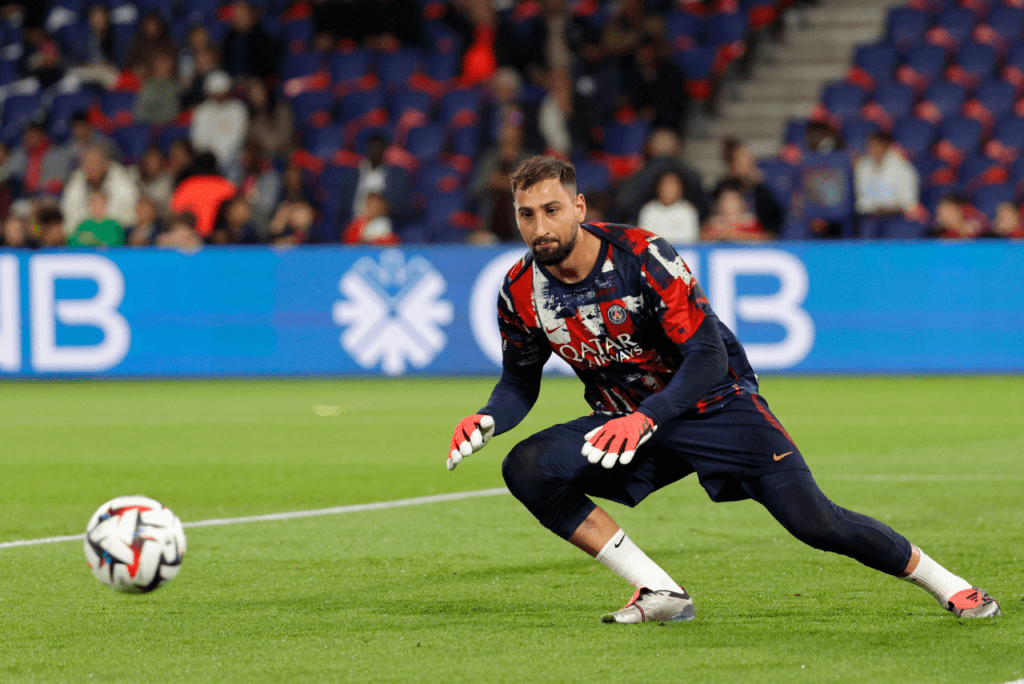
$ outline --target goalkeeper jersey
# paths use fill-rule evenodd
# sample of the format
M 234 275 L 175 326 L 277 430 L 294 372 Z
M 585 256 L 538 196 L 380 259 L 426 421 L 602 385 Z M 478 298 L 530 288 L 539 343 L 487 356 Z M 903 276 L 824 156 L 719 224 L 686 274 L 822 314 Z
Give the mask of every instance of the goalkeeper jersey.
M 717 319 L 699 285 L 683 261 L 665 240 L 640 228 L 601 223 L 580 225 L 603 241 L 599 257 L 591 272 L 579 283 L 565 284 L 528 254 L 508 271 L 498 297 L 498 318 L 503 347 L 503 375 L 483 413 L 494 416 L 498 433 L 512 428 L 527 414 L 539 391 L 542 367 L 553 352 L 566 361 L 585 385 L 585 399 L 596 413 L 623 414 L 641 410 L 660 423 L 690 411 L 705 412 L 740 392 L 757 392 L 757 379 L 736 336 Z

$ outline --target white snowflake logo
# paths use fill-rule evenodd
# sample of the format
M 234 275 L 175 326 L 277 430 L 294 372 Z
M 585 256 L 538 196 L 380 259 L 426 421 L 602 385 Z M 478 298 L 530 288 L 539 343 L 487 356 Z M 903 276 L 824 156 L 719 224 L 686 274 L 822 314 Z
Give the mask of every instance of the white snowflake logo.
M 402 375 L 409 364 L 420 369 L 430 363 L 445 346 L 447 338 L 441 327 L 452 323 L 453 309 L 450 302 L 441 298 L 447 287 L 446 281 L 428 260 L 417 255 L 407 261 L 399 248 L 383 251 L 378 262 L 369 257 L 360 258 L 339 281 L 339 291 L 345 298 L 333 304 L 333 319 L 336 324 L 345 328 L 340 337 L 340 344 L 362 368 L 372 368 L 380 364 L 387 375 Z

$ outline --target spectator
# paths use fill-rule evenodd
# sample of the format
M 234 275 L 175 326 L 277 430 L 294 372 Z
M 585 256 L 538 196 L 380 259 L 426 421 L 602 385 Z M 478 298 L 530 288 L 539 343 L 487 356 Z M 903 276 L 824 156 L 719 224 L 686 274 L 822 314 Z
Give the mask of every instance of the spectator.
M 64 216 L 60 209 L 54 206 L 45 206 L 40 208 L 38 215 L 39 232 L 38 247 L 44 248 L 66 247 L 67 239 Z
M 392 231 L 392 223 L 388 213 L 387 203 L 382 194 L 372 192 L 366 197 L 364 214 L 354 217 L 342 234 L 342 243 L 350 244 L 396 245 L 400 242 L 396 235 Z
M 646 16 L 644 0 L 623 0 L 618 5 L 615 13 L 605 26 L 602 38 L 602 46 L 607 56 L 627 60 L 647 37 L 663 35 L 664 29 L 655 17 Z
M 784 218 L 784 211 L 769 188 L 764 182 L 764 174 L 757 165 L 754 156 L 746 146 L 737 139 L 729 137 L 723 141 L 722 152 L 723 161 L 727 169 L 727 179 L 736 179 L 742 183 L 747 205 L 753 207 L 758 220 L 768 233 L 776 236 L 780 231 Z
M 170 198 L 174 188 L 172 174 L 165 168 L 165 161 L 158 145 L 151 145 L 144 152 L 138 165 L 131 170 L 135 178 L 141 195 L 153 200 L 157 204 L 160 215 L 168 210 Z
M 407 220 L 412 214 L 411 196 L 412 192 L 408 184 L 407 172 L 403 169 L 385 163 L 385 155 L 388 145 L 387 139 L 379 134 L 373 134 L 368 139 L 366 156 L 359 163 L 359 174 L 353 203 L 352 214 L 357 217 L 365 212 L 365 198 L 371 192 L 377 192 L 385 197 L 391 210 L 391 217 L 397 221 Z
M 223 72 L 215 72 L 207 77 L 205 86 L 208 98 L 195 109 L 189 137 L 196 152 L 210 151 L 216 158 L 218 166 L 229 176 L 238 168 L 239 156 L 247 128 L 248 116 L 245 105 L 230 96 L 232 84 L 230 76 Z
M 178 116 L 179 106 L 178 84 L 174 73 L 175 67 L 175 59 L 173 54 L 168 52 L 157 52 L 152 56 L 150 74 L 136 98 L 134 108 L 134 117 L 139 123 L 164 124 L 173 120 Z
M 1018 239 L 1024 238 L 1024 218 L 1022 215 L 1020 207 L 1011 202 L 1003 202 L 998 205 L 996 214 L 992 229 L 992 236 L 995 237 Z
M 503 241 L 514 241 L 520 238 L 515 222 L 513 197 L 510 185 L 510 176 L 520 163 L 533 156 L 533 152 L 524 148 L 522 127 L 507 122 L 501 129 L 497 144 L 484 151 L 474 171 L 469 190 L 477 203 L 482 231 L 493 234 Z
M 867 139 L 866 152 L 854 165 L 854 174 L 856 210 L 861 220 L 862 235 L 868 223 L 882 221 L 915 209 L 918 205 L 919 180 L 916 169 L 894 148 L 892 134 L 878 130 Z
M 196 215 L 186 211 L 172 215 L 168 222 L 167 230 L 157 235 L 156 244 L 160 246 L 192 251 L 200 249 L 205 244 L 195 229 L 196 223 Z
M 161 208 L 154 199 L 146 195 L 141 195 L 136 206 L 136 223 L 128 229 L 126 243 L 131 246 L 146 246 L 154 244 L 156 238 L 163 230 L 159 217 L 161 212 Z
M 714 211 L 706 223 L 702 239 L 706 241 L 741 242 L 756 242 L 768 240 L 769 236 L 753 213 L 749 209 L 746 202 L 743 183 L 737 179 L 727 179 L 720 183 L 716 191 Z
M 209 78 L 215 74 L 224 73 L 219 69 L 220 60 L 217 48 L 212 45 L 202 45 L 196 48 L 192 65 L 192 72 L 182 85 L 181 98 L 181 109 L 191 109 L 200 104 L 207 97 L 206 85 Z
M 31 248 L 35 246 L 31 238 L 29 231 L 29 223 L 27 218 L 21 215 L 12 213 L 2 221 L 2 233 L 0 236 L 2 246 L 8 248 Z
M 21 73 L 28 77 L 34 77 L 39 83 L 40 89 L 48 89 L 60 81 L 65 74 L 65 65 L 62 58 L 59 44 L 39 26 L 24 26 L 23 30 L 24 42 L 20 68 Z
M 214 49 L 208 29 L 204 23 L 196 23 L 188 31 L 185 45 L 179 53 L 178 60 L 178 72 L 180 80 L 180 85 L 183 90 L 191 86 L 196 73 L 196 56 L 199 51 Z M 198 91 L 201 100 L 202 89 L 201 83 Z
M 942 197 L 936 206 L 934 223 L 932 227 L 933 236 L 944 239 L 972 239 L 984 236 L 986 232 L 985 215 L 969 204 L 967 198 L 958 193 L 951 193 Z
M 265 30 L 259 22 L 257 10 L 248 0 L 237 0 L 232 7 L 231 27 L 224 38 L 224 68 L 232 77 L 249 76 L 264 78 L 275 74 L 276 64 L 280 51 L 278 44 Z
M 172 176 L 172 186 L 175 188 L 188 177 L 196 160 L 196 154 L 189 140 L 185 138 L 178 138 L 169 145 L 166 165 L 168 173 Z
M 839 132 L 826 121 L 812 120 L 807 123 L 805 138 L 808 151 L 820 154 L 826 154 L 843 149 L 844 144 Z
M 626 223 L 634 223 L 643 204 L 654 194 L 656 181 L 666 170 L 675 170 L 683 180 L 685 199 L 695 207 L 703 222 L 709 214 L 709 202 L 702 186 L 700 176 L 682 160 L 680 135 L 673 130 L 661 128 L 654 131 L 648 140 L 644 150 L 646 162 L 641 169 L 621 183 L 615 200 L 613 212 L 614 220 Z
M 698 241 L 700 231 L 699 216 L 693 205 L 684 199 L 684 181 L 678 172 L 670 170 L 661 174 L 656 182 L 656 198 L 646 203 L 640 211 L 638 226 L 664 238 L 673 244 L 689 244 Z
M 631 106 L 641 118 L 655 127 L 664 127 L 679 132 L 683 130 L 687 115 L 689 104 L 685 89 L 686 77 L 681 68 L 668 58 L 668 47 L 663 38 L 644 37 L 631 57 L 624 79 L 626 85 L 625 94 Z
M 281 175 L 267 158 L 258 140 L 249 138 L 243 148 L 242 159 L 242 176 L 238 183 L 239 191 L 250 203 L 252 212 L 252 220 L 261 235 L 267 235 L 269 224 L 281 192 L 282 182 Z
M 574 93 L 570 74 L 567 69 L 551 69 L 546 83 L 548 92 L 540 105 L 538 112 L 538 129 L 544 141 L 545 153 L 565 157 L 569 157 L 573 151 L 573 137 L 570 127 L 573 115 L 573 99 Z
M 128 171 L 118 163 L 111 160 L 105 150 L 97 145 L 87 148 L 83 158 L 81 168 L 72 173 L 63 193 L 61 205 L 67 228 L 76 227 L 86 219 L 90 212 L 89 194 L 91 190 L 103 189 L 108 203 L 107 214 L 120 225 L 132 225 L 135 221 L 135 208 L 139 194 L 135 183 Z
M 177 62 L 178 49 L 170 33 L 167 25 L 162 18 L 159 12 L 151 10 L 142 17 L 139 23 L 139 29 L 128 50 L 128 63 L 146 64 L 152 66 L 158 55 L 169 55 Z
M 256 140 L 267 154 L 273 158 L 284 159 L 291 153 L 294 145 L 295 130 L 291 109 L 286 102 L 282 101 L 269 91 L 261 79 L 249 79 L 247 88 L 248 120 L 248 137 Z
M 10 155 L 8 173 L 22 193 L 29 195 L 44 193 L 59 194 L 63 188 L 63 182 L 70 172 L 70 157 L 59 147 L 55 147 L 46 133 L 45 126 L 38 120 L 33 120 L 26 126 L 22 135 L 22 145 Z
M 218 173 L 216 161 L 212 154 L 208 152 L 197 156 L 193 163 L 184 173 L 185 178 L 176 188 L 171 198 L 170 207 L 173 212 L 189 212 L 196 216 L 192 226 L 200 236 L 205 238 L 213 230 L 218 212 L 222 203 L 236 194 L 236 186 Z
M 286 200 L 280 204 L 270 224 L 270 242 L 274 245 L 290 245 L 303 243 L 309 235 L 316 217 L 316 210 L 309 202 L 301 200 L 296 201 Z
M 259 234 L 252 222 L 252 207 L 244 195 L 239 194 L 221 204 L 214 228 L 209 237 L 209 242 L 213 244 L 255 244 L 259 242 Z
M 68 157 L 72 169 L 80 168 L 85 151 L 90 147 L 95 146 L 101 146 L 111 159 L 120 160 L 120 150 L 111 138 L 96 129 L 86 111 L 78 111 L 72 114 L 70 125 L 70 138 L 61 146 Z
M 108 210 L 109 204 L 106 192 L 101 188 L 93 188 L 89 190 L 88 201 L 89 212 L 88 217 L 79 224 L 75 230 L 68 238 L 68 244 L 72 246 L 116 246 L 125 244 L 125 237 L 124 232 L 120 224 L 112 218 Z
M 86 62 L 96 65 L 115 65 L 119 62 L 118 55 L 118 47 L 108 7 L 100 2 L 89 6 L 87 13 L 87 17 L 89 28 L 86 47 Z

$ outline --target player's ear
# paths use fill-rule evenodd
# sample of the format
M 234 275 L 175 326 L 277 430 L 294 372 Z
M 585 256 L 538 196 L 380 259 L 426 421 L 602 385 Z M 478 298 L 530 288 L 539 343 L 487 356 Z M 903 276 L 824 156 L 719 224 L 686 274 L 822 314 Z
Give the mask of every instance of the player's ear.
M 586 214 L 586 202 L 583 194 L 578 192 L 574 205 L 575 213 L 577 221 L 580 223 L 584 222 Z

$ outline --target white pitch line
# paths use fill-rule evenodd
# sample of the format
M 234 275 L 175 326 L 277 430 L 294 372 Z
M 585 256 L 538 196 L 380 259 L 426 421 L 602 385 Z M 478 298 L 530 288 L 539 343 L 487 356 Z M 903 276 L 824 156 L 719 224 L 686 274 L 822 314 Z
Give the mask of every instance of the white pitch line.
M 503 487 L 490 489 L 415 497 L 406 499 L 372 503 L 341 506 L 319 509 L 230 518 L 212 519 L 182 523 L 185 528 L 216 526 L 257 522 L 276 521 L 389 509 L 508 494 L 509 490 Z M 0 543 L 0 549 L 48 544 L 68 541 L 83 540 L 85 535 L 81 534 L 26 540 L 19 540 Z
M 285 520 L 379 510 L 421 505 L 508 494 L 506 487 L 482 490 L 417 497 L 406 499 L 301 511 L 295 511 L 261 515 L 196 521 L 183 523 L 186 528 Z M 990 481 L 1013 482 L 1024 481 L 1024 476 L 996 474 L 961 474 L 957 475 L 893 474 L 844 475 L 821 475 L 816 479 L 852 482 L 967 482 Z M 0 542 L 0 549 L 30 546 L 80 540 L 85 539 L 83 534 Z M 1024 684 L 1023 680 L 1009 684 Z

